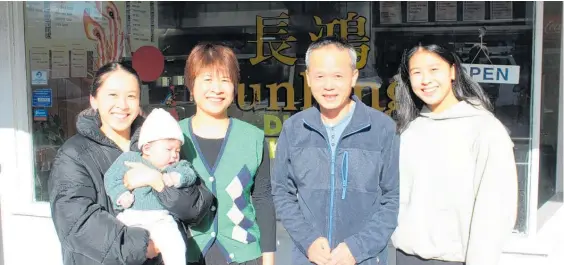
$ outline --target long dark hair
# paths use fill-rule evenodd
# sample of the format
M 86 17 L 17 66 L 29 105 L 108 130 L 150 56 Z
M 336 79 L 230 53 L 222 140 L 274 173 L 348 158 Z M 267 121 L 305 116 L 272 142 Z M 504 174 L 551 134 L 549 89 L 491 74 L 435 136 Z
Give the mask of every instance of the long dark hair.
M 131 66 L 126 63 L 118 62 L 111 62 L 104 65 L 98 69 L 94 77 L 90 90 L 90 96 L 96 97 L 99 88 L 103 83 L 105 75 L 112 72 L 119 70 L 123 70 L 135 76 L 138 82 L 139 89 L 141 89 L 142 82 L 137 72 Z
M 474 105 L 479 105 L 489 111 L 493 109 L 488 97 L 479 84 L 472 79 L 461 66 L 461 60 L 454 52 L 435 44 L 424 45 L 420 43 L 408 51 L 403 52 L 401 63 L 399 69 L 399 75 L 396 79 L 397 83 L 395 95 L 396 95 L 396 107 L 395 117 L 397 121 L 398 130 L 401 134 L 408 126 L 420 113 L 421 107 L 424 103 L 415 94 L 412 89 L 409 76 L 409 61 L 416 52 L 422 50 L 430 52 L 439 56 L 448 63 L 454 67 L 455 71 L 455 78 L 452 85 L 454 96 L 460 101 L 464 101 Z

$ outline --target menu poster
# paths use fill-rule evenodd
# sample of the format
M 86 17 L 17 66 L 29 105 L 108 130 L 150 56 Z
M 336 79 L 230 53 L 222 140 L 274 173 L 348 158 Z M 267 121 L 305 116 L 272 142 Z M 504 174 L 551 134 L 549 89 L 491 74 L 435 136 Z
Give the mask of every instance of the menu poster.
M 491 20 L 509 20 L 513 18 L 513 3 L 510 1 L 492 1 L 490 11 L 491 9 Z
M 480 21 L 485 20 L 485 2 L 473 1 L 466 1 L 464 2 L 463 3 L 463 21 Z
M 428 22 L 428 1 L 424 1 L 412 2 L 411 1 L 407 3 L 407 22 Z
M 457 21 L 457 2 L 455 1 L 437 1 L 435 4 L 435 21 Z
M 48 69 L 50 68 L 49 59 L 49 49 L 45 47 L 41 47 L 40 46 L 36 47 L 31 47 L 29 51 L 30 59 L 30 67 L 32 71 L 35 70 L 43 70 Z
M 92 1 L 81 2 L 63 1 L 40 1 L 38 2 L 26 2 L 26 39 L 36 43 L 42 43 L 45 47 L 50 47 L 54 45 L 61 45 L 71 43 L 88 44 L 91 40 L 86 39 L 84 21 L 86 16 L 98 19 L 103 16 L 95 13 L 96 7 L 96 2 Z M 105 23 L 100 22 L 101 26 Z
M 154 1 L 143 2 L 141 1 L 128 1 L 126 4 L 126 11 L 127 23 L 126 27 L 131 43 L 131 47 L 126 47 L 131 49 L 131 53 L 135 51 L 139 48 L 147 45 L 154 46 L 158 46 L 158 40 L 155 34 L 155 29 L 156 29 L 158 20 L 157 15 L 156 5 Z
M 69 51 L 66 47 L 62 47 L 56 46 L 51 49 L 52 58 L 51 79 L 69 78 Z
M 78 5 L 74 2 L 60 1 L 50 2 L 50 20 L 46 22 L 49 23 L 51 28 L 51 38 L 59 38 L 62 36 L 73 36 L 73 38 L 77 38 L 78 36 L 82 36 L 84 31 L 82 23 L 82 18 L 80 10 L 80 5 Z
M 87 77 L 87 50 L 79 46 L 73 46 L 71 50 L 71 67 L 70 69 L 71 73 L 71 77 L 75 77 L 80 78 Z
M 401 24 L 402 20 L 401 6 L 401 2 L 385 1 L 379 2 L 380 4 L 380 24 Z

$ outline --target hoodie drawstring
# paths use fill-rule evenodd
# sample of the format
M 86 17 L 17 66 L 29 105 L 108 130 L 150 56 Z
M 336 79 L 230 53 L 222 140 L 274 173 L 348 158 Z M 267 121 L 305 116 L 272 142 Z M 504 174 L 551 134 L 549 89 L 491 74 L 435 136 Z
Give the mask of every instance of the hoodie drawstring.
M 348 182 L 348 151 L 345 151 L 344 154 L 342 164 L 342 175 L 341 173 L 342 179 L 342 199 L 343 201 L 346 197 L 346 194 Z

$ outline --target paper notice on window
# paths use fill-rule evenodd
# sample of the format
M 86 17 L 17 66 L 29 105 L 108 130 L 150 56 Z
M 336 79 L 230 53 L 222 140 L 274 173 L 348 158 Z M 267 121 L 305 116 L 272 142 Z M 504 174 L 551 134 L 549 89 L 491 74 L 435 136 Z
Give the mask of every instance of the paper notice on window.
M 45 70 L 50 68 L 49 63 L 49 49 L 45 47 L 31 47 L 29 51 L 30 61 L 30 67 L 32 71 L 37 70 Z
M 129 32 L 130 40 L 130 48 L 132 53 L 142 46 L 158 46 L 158 40 L 155 32 L 157 25 L 157 12 L 156 3 L 153 1 L 142 2 L 144 1 L 131 1 L 126 3 L 127 32 Z
M 51 50 L 52 61 L 51 76 L 52 79 L 69 78 L 69 50 L 64 47 L 53 47 Z
M 435 21 L 457 21 L 457 2 L 455 1 L 437 1 L 435 5 Z
M 73 46 L 71 50 L 71 68 L 70 66 L 71 77 L 76 77 L 78 78 L 87 77 L 87 52 L 85 48 L 81 48 L 80 46 Z
M 49 19 L 49 16 L 45 15 L 45 3 L 49 2 L 37 1 L 25 1 L 26 8 L 25 17 L 25 27 L 26 43 L 38 43 L 37 40 L 45 39 L 47 35 L 50 36 L 50 28 L 48 29 L 45 25 L 45 20 Z M 49 32 L 46 31 L 49 30 Z
M 48 14 L 49 18 L 47 22 L 50 27 L 51 35 L 51 39 L 56 42 L 60 39 L 75 40 L 84 39 L 84 33 L 83 16 L 86 8 L 95 5 L 87 3 L 81 4 L 76 2 L 64 1 L 54 1 L 50 3 L 50 9 Z
M 463 3 L 463 21 L 480 21 L 485 19 L 485 2 L 473 1 L 466 1 L 464 2 Z
M 380 4 L 380 24 L 401 24 L 402 20 L 401 6 L 401 2 L 385 1 L 379 2 Z
M 491 4 L 491 20 L 509 20 L 513 18 L 513 3 L 509 1 L 492 1 Z
M 417 2 L 408 2 L 407 9 L 408 7 L 407 14 L 407 22 L 428 22 L 428 2 L 424 1 L 419 1 Z

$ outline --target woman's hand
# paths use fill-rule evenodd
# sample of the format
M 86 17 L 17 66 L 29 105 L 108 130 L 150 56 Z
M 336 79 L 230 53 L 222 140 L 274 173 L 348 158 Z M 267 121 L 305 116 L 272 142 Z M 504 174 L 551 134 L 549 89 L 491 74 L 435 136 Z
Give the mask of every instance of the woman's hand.
M 262 254 L 262 265 L 274 265 L 274 252 L 265 252 L 263 253 Z
M 162 179 L 162 175 L 159 171 L 152 169 L 145 165 L 141 163 L 135 162 L 125 162 L 124 164 L 130 168 L 127 172 L 124 177 L 124 184 L 127 189 L 132 190 L 140 187 L 149 186 L 159 192 L 163 190 L 165 186 Z

